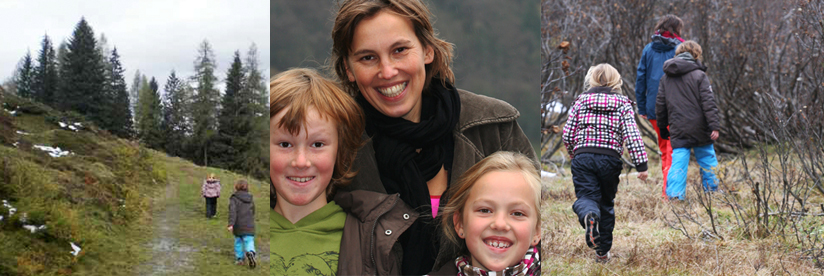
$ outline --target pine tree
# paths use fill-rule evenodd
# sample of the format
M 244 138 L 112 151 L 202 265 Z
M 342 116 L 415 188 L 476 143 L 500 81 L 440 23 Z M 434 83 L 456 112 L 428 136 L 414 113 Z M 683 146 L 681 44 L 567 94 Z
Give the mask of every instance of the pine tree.
M 187 86 L 184 82 L 177 77 L 175 71 L 172 71 L 164 87 L 165 95 L 163 98 L 163 118 L 161 128 L 164 135 L 166 153 L 172 156 L 185 157 L 186 142 L 191 131 L 191 126 L 188 121 L 190 114 L 188 111 L 189 96 Z
M 112 123 L 108 130 L 114 134 L 122 138 L 131 138 L 133 132 L 132 115 L 130 111 L 130 103 L 125 80 L 123 75 L 124 71 L 120 62 L 120 58 L 116 46 L 112 51 L 108 64 L 110 64 L 108 76 L 110 77 L 109 84 L 111 91 L 112 103 L 108 108 L 108 115 Z
M 239 53 L 236 50 L 233 62 L 228 70 L 226 80 L 226 89 L 222 99 L 222 107 L 219 118 L 219 128 L 218 133 L 212 146 L 209 151 L 213 161 L 212 166 L 223 168 L 236 171 L 242 171 L 242 157 L 240 153 L 253 146 L 251 142 L 255 139 L 251 136 L 253 128 L 252 105 L 248 102 L 249 98 L 242 95 L 246 91 L 243 86 L 245 77 L 244 70 Z
M 54 68 L 59 68 L 66 58 L 66 55 L 68 51 L 68 45 L 64 39 L 59 45 L 57 49 L 56 60 L 56 67 Z
M 138 117 L 137 108 L 139 96 L 139 93 L 142 89 L 141 85 L 143 82 L 141 81 L 143 77 L 138 69 L 136 70 L 132 85 L 130 88 L 129 92 L 130 110 L 135 123 Z
M 197 93 L 194 98 L 193 106 L 192 110 L 193 114 L 193 136 L 191 141 L 192 159 L 197 165 L 208 165 L 209 160 L 207 151 L 213 138 L 217 131 L 217 115 L 220 109 L 219 104 L 220 97 L 219 92 L 215 87 L 217 80 L 214 74 L 216 66 L 214 55 L 208 41 L 204 40 L 201 44 L 198 52 L 199 54 L 195 62 L 195 72 L 194 81 L 197 85 Z
M 137 121 L 138 131 L 138 137 L 147 147 L 158 150 L 163 150 L 162 144 L 163 142 L 163 134 L 161 130 L 161 105 L 158 90 L 158 84 L 153 76 L 151 82 L 142 84 L 143 88 L 140 92 L 139 103 L 138 107 L 140 116 Z
M 101 125 L 105 124 L 104 120 L 105 115 L 102 109 L 106 102 L 104 91 L 105 87 L 105 70 L 103 66 L 102 59 L 96 48 L 97 43 L 92 29 L 83 17 L 76 26 L 73 35 L 68 42 L 65 60 L 61 61 L 60 74 L 61 83 L 57 99 L 60 106 L 63 110 L 72 110 L 84 115 L 96 124 Z
M 35 99 L 41 102 L 52 106 L 59 101 L 56 97 L 56 92 L 58 89 L 59 80 L 58 76 L 57 63 L 54 49 L 48 35 L 45 35 L 41 45 L 42 46 L 37 59 L 38 65 L 35 70 L 35 77 L 33 82 L 31 91 Z
M 258 69 L 258 58 L 256 45 L 252 44 L 248 50 L 244 65 L 246 68 L 246 77 L 244 84 L 244 89 L 248 89 L 251 94 L 255 99 L 253 118 L 254 118 L 254 132 L 249 136 L 256 137 L 256 146 L 249 148 L 242 154 L 244 171 L 252 175 L 260 178 L 264 178 L 268 176 L 269 166 L 269 151 L 267 150 L 269 146 L 269 124 L 268 115 L 268 100 L 269 90 L 262 72 Z
M 27 98 L 33 98 L 32 88 L 35 76 L 35 70 L 31 56 L 30 52 L 27 51 L 26 55 L 22 58 L 18 67 L 16 82 L 17 92 L 19 96 Z

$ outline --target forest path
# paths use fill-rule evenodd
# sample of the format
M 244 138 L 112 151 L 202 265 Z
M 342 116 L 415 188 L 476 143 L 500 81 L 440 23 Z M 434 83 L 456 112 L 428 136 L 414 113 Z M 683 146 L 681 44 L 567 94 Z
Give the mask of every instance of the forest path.
M 146 242 L 146 248 L 151 251 L 150 257 L 136 269 L 138 275 L 269 275 L 269 243 L 268 208 L 268 192 L 263 183 L 219 169 L 195 166 L 190 163 L 177 158 L 169 158 L 165 165 L 168 176 L 168 184 L 163 191 L 159 191 L 153 200 L 152 207 L 152 237 Z M 240 178 L 250 180 L 250 189 L 255 198 L 256 212 L 256 226 L 255 247 L 258 258 L 257 268 L 251 269 L 247 266 L 239 266 L 234 263 L 234 236 L 226 229 L 228 218 L 228 202 L 233 190 L 233 184 Z M 217 215 L 211 219 L 205 218 L 205 203 L 199 191 L 203 180 L 210 173 L 214 173 L 221 182 L 221 195 L 218 200 Z

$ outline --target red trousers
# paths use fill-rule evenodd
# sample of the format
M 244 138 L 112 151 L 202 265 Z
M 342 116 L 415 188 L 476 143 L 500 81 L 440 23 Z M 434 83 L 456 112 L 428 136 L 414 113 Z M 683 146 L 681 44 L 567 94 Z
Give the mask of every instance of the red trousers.
M 672 162 L 672 148 L 670 144 L 670 140 L 661 139 L 660 131 L 657 125 L 657 120 L 649 119 L 652 125 L 658 136 L 658 143 L 661 153 L 660 160 L 661 158 L 663 180 L 663 184 L 662 197 L 666 197 L 667 180 L 668 172 L 671 166 Z

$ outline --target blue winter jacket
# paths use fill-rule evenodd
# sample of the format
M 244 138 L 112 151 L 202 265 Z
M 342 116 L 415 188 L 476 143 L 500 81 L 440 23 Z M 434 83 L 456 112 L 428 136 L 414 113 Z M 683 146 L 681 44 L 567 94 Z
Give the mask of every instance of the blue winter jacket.
M 638 114 L 647 116 L 648 119 L 655 120 L 656 116 L 655 104 L 659 85 L 659 81 L 664 74 L 663 67 L 664 62 L 674 57 L 675 50 L 680 41 L 673 38 L 667 38 L 657 34 L 652 36 L 652 42 L 646 45 L 643 50 L 641 59 L 638 64 L 635 90 L 638 109 Z

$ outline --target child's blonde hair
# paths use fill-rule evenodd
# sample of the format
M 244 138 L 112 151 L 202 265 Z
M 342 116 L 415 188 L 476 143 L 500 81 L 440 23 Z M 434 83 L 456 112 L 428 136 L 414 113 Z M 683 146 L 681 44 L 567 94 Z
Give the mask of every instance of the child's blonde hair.
M 686 52 L 690 53 L 696 60 L 702 60 L 702 47 L 696 42 L 692 40 L 688 40 L 678 45 L 677 49 L 676 47 L 675 55 L 677 55 Z
M 540 204 L 540 177 L 536 168 L 531 159 L 518 152 L 498 151 L 480 161 L 467 170 L 447 192 L 448 202 L 444 208 L 440 219 L 442 234 L 445 238 L 444 249 L 446 254 L 443 254 L 445 258 L 454 258 L 461 255 L 470 255 L 465 243 L 466 242 L 462 242 L 455 229 L 455 223 L 454 216 L 458 213 L 458 218 L 462 221 L 464 213 L 463 210 L 467 202 L 471 189 L 481 177 L 491 172 L 500 171 L 511 171 L 520 172 L 523 176 L 525 181 L 534 190 L 535 213 L 538 220 L 538 228 L 541 221 L 539 208 Z
M 613 92 L 622 93 L 622 88 L 623 82 L 620 75 L 616 69 L 607 63 L 603 63 L 592 67 L 588 71 L 585 77 L 584 84 L 584 89 L 588 90 L 594 87 L 611 87 Z
M 275 75 L 270 82 L 270 121 L 277 114 L 284 110 L 288 109 L 275 127 L 287 129 L 292 135 L 297 135 L 305 125 L 310 108 L 314 108 L 322 118 L 330 120 L 337 127 L 338 147 L 332 180 L 326 191 L 329 198 L 333 197 L 333 186 L 346 186 L 356 174 L 351 167 L 358 150 L 364 143 L 362 137 L 365 125 L 363 112 L 354 99 L 346 94 L 336 83 L 325 78 L 313 69 L 301 68 L 296 68 Z
M 237 191 L 249 191 L 249 187 L 248 182 L 244 179 L 239 179 L 241 180 L 237 180 L 234 186 L 234 189 Z

